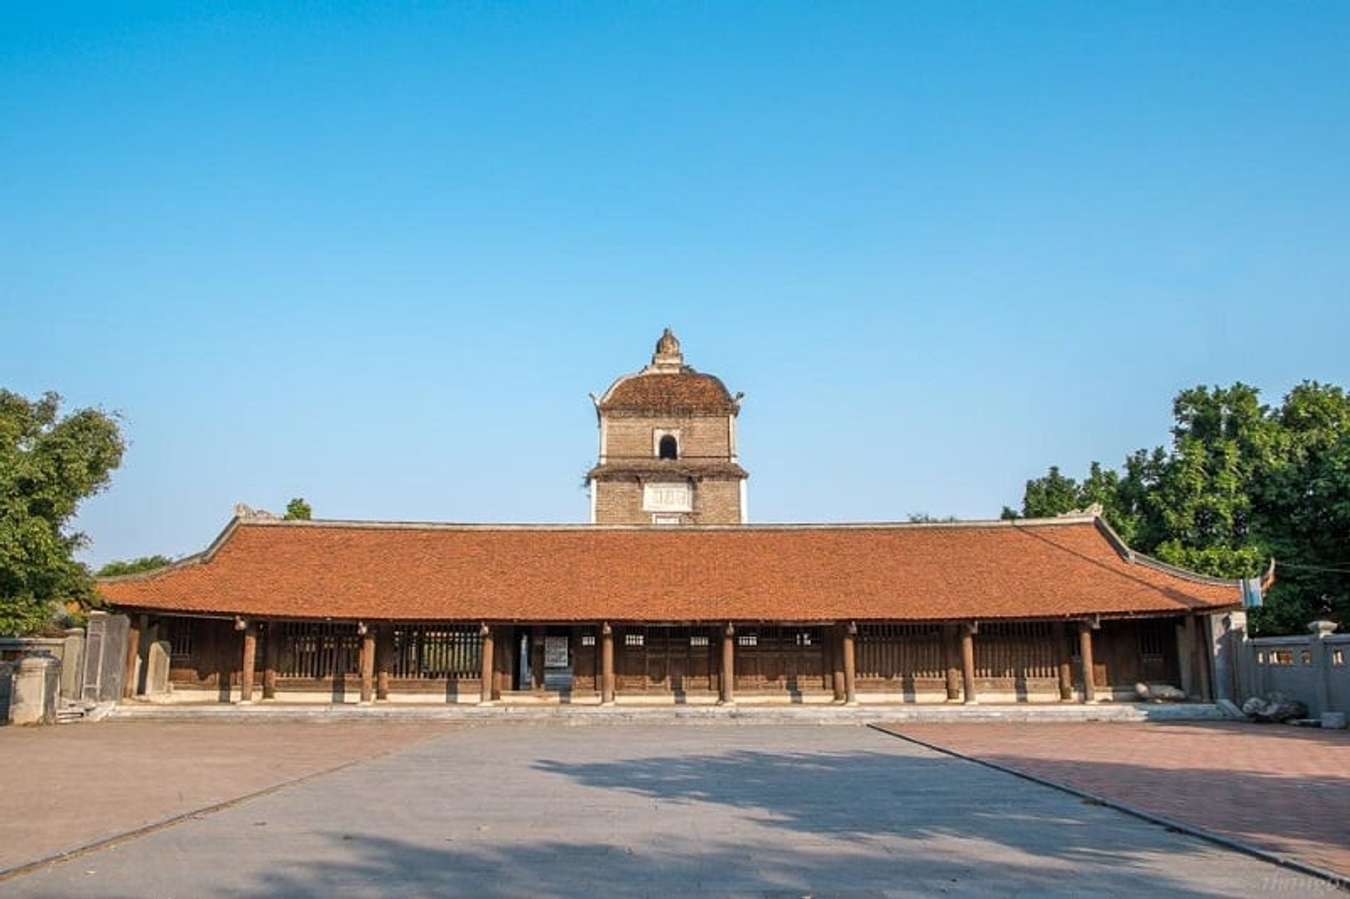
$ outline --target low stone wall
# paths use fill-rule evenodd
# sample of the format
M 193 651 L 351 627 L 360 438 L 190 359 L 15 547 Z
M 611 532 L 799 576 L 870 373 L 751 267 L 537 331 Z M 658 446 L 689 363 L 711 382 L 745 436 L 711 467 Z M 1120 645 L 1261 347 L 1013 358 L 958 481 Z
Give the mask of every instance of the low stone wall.
M 1305 703 L 1312 718 L 1328 712 L 1350 713 L 1350 634 L 1336 634 L 1336 624 L 1321 621 L 1312 623 L 1309 635 L 1250 639 L 1245 643 L 1242 675 L 1243 699 L 1279 692 Z
M 57 659 L 61 664 L 60 696 L 71 699 L 78 698 L 82 679 L 85 633 L 82 628 L 67 629 L 63 637 L 42 637 L 0 638 L 0 661 L 17 661 L 24 657 L 34 655 L 46 655 Z

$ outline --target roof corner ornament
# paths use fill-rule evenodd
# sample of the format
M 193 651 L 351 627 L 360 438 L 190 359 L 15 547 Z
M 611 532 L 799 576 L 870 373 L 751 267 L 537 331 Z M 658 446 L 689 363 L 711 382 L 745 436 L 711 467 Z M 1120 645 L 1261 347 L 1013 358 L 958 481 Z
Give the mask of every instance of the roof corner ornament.
M 239 519 L 256 521 L 263 520 L 279 520 L 277 515 L 266 510 L 260 509 L 256 509 L 244 503 L 236 503 L 234 507 L 234 516 Z
M 1099 518 L 1103 517 L 1104 511 L 1103 505 L 1099 502 L 1095 502 L 1083 508 L 1072 509 L 1058 515 L 1055 517 L 1064 518 L 1086 517 Z

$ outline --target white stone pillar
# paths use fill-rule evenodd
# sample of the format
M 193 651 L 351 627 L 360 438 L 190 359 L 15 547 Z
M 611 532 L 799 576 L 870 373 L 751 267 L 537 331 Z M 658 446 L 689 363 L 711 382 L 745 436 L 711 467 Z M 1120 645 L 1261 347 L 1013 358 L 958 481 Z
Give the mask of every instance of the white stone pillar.
M 18 662 L 13 675 L 10 709 L 10 718 L 13 724 L 52 724 L 56 723 L 57 698 L 59 691 L 60 661 L 50 655 L 25 656 Z

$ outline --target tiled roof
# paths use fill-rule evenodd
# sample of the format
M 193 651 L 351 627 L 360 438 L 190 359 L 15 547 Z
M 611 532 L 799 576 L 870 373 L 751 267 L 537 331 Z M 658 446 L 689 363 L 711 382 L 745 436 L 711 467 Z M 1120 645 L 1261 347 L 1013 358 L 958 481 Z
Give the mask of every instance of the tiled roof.
M 738 464 L 721 457 L 713 458 L 686 457 L 678 460 L 666 460 L 647 457 L 610 457 L 602 464 L 597 465 L 588 471 L 587 478 L 605 480 L 621 478 L 636 478 L 654 481 L 663 477 L 740 479 L 748 477 L 748 473 Z
M 721 380 L 714 376 L 687 369 L 677 373 L 644 372 L 622 378 L 612 385 L 600 402 L 600 408 L 605 412 L 694 413 L 729 413 L 736 410 L 735 402 Z
M 595 621 L 766 620 L 790 621 L 991 619 L 1176 613 L 1237 605 L 1238 584 L 1177 572 L 1133 554 L 1094 518 L 926 525 L 655 527 L 419 525 L 348 522 L 290 522 L 235 518 L 209 550 L 160 571 L 100 581 L 97 589 L 115 606 L 176 612 L 338 619 Z

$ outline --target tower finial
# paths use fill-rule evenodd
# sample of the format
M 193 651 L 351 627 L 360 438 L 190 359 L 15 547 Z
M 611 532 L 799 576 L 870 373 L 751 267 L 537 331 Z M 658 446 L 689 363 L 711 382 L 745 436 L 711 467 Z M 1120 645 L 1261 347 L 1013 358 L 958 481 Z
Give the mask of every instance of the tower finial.
M 655 351 L 652 360 L 652 368 L 661 371 L 680 371 L 683 367 L 683 359 L 679 340 L 670 328 L 666 327 L 656 344 Z

